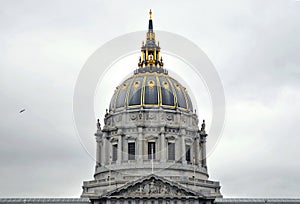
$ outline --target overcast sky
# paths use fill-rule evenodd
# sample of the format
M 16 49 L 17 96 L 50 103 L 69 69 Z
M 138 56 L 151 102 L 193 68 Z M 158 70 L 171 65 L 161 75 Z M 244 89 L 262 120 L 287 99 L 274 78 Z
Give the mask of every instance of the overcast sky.
M 107 41 L 126 33 L 146 29 L 149 9 L 153 10 L 154 28 L 175 33 L 184 36 L 199 46 L 208 56 L 215 66 L 223 83 L 226 97 L 226 122 L 222 137 L 217 147 L 208 160 L 210 179 L 220 181 L 224 197 L 300 197 L 300 135 L 300 83 L 300 2 L 295 0 L 267 0 L 173 1 L 111 0 L 107 1 L 35 0 L 1 0 L 0 5 L 0 175 L 0 197 L 80 197 L 82 181 L 92 179 L 95 164 L 80 144 L 74 123 L 72 110 L 74 87 L 81 68 L 92 53 Z M 101 118 L 108 105 L 95 108 L 101 112 L 95 114 Z M 92 139 L 96 124 L 90 124 Z M 123 69 L 128 69 L 128 74 L 134 69 L 124 65 Z M 25 113 L 19 114 L 19 110 L 26 108 Z

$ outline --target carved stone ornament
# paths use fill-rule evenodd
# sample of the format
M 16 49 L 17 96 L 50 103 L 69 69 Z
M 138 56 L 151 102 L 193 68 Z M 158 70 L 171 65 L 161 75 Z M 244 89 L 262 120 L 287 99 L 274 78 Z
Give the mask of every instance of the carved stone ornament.
M 111 125 L 111 119 L 110 117 L 107 121 L 107 125 Z
M 117 132 L 118 135 L 123 135 L 124 134 L 122 129 L 118 129 Z
M 151 179 L 143 181 L 142 183 L 138 183 L 132 186 L 130 186 L 124 189 L 120 189 L 120 191 L 113 192 L 110 196 L 116 197 L 120 196 L 121 197 L 125 196 L 128 197 L 158 197 L 180 197 L 191 196 L 195 196 L 194 194 L 178 187 L 154 178 L 151 178 Z
M 188 138 L 186 138 L 185 141 L 186 144 L 191 145 L 194 141 L 192 139 Z
M 158 136 L 150 135 L 145 137 L 147 141 L 148 140 L 154 140 L 158 139 Z
M 173 120 L 173 116 L 170 114 L 167 115 L 167 120 L 170 120 L 168 121 Z
M 152 120 L 155 119 L 156 119 L 156 117 L 153 113 L 149 113 L 148 115 L 148 119 Z
M 118 117 L 117 115 L 114 119 L 116 123 L 117 122 L 121 121 L 122 117 L 120 114 Z
M 160 113 L 159 116 L 161 121 L 163 121 L 165 118 L 164 114 L 162 113 Z
M 110 140 L 111 143 L 117 143 L 118 141 L 118 139 L 114 137 L 113 136 Z
M 96 137 L 96 142 L 98 143 L 102 143 L 102 138 L 100 137 Z
M 137 138 L 133 136 L 126 136 L 125 139 L 135 141 Z
M 173 141 L 177 139 L 177 137 L 176 137 L 172 135 L 173 136 L 166 136 L 166 139 L 169 141 Z
M 197 125 L 197 122 L 194 118 L 192 121 L 192 125 Z
M 143 119 L 143 115 L 141 111 L 139 114 L 139 118 L 140 120 Z
M 137 115 L 135 114 L 131 114 L 130 117 L 131 120 L 136 120 L 137 119 Z

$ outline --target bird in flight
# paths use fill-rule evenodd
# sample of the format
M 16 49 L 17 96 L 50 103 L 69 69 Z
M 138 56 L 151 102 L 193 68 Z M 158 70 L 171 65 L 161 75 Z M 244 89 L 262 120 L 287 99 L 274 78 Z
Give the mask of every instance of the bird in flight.
M 24 109 L 23 109 L 18 112 L 21 113 L 22 113 L 26 110 Z

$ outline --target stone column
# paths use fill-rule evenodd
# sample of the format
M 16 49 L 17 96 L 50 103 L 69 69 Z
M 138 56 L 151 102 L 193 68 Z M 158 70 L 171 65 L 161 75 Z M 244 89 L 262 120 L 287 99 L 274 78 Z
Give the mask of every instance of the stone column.
M 122 161 L 128 161 L 128 140 L 124 135 L 123 140 L 123 145 L 122 143 L 123 147 Z
M 189 147 L 190 145 L 190 155 L 191 159 L 190 157 L 191 161 L 191 164 L 194 165 L 195 156 L 195 152 L 194 143 L 196 143 L 191 140 L 193 139 L 191 139 L 189 140 L 190 144 Z
M 138 144 L 137 143 L 138 154 L 137 163 L 140 164 L 143 162 L 143 135 L 142 133 L 143 129 L 142 127 L 138 127 L 138 136 L 137 140 Z
M 181 140 L 177 138 L 174 139 L 176 140 L 171 141 L 173 140 L 170 140 L 170 144 L 172 142 L 174 142 L 175 150 L 175 162 L 181 162 L 182 160 L 182 149 L 181 151 L 182 147 Z M 168 142 L 169 144 L 169 141 Z
M 101 136 L 96 133 L 95 136 L 96 134 L 96 145 L 97 143 L 96 150 L 96 167 L 101 166 L 102 153 L 101 150 L 102 140 Z
M 112 145 L 110 141 L 110 137 L 107 137 L 105 140 L 105 144 L 106 148 L 105 153 L 105 159 L 106 165 L 111 165 L 112 157 Z
M 161 127 L 161 133 L 160 137 L 161 135 L 160 142 L 161 146 L 160 147 L 160 154 L 161 152 L 160 157 L 160 161 L 162 162 L 166 162 L 166 144 L 165 135 L 165 131 L 164 127 Z
M 201 136 L 202 150 L 202 166 L 206 168 L 207 168 L 206 157 L 206 138 L 207 134 L 202 134 Z
M 195 155 L 196 165 L 199 166 L 200 162 L 200 158 L 199 160 L 200 156 L 200 140 L 198 134 L 195 140 L 195 148 L 196 146 L 195 151 Z
M 118 147 L 117 145 L 118 149 L 117 154 L 117 159 L 116 163 L 120 165 L 122 160 L 122 150 L 123 152 L 122 145 L 122 135 L 119 135 L 118 140 Z
M 197 134 L 199 138 L 199 166 L 203 167 L 203 142 L 202 138 L 201 133 L 199 130 Z
M 107 149 L 107 141 L 106 136 L 107 138 L 107 133 L 105 132 L 103 133 L 102 142 L 101 157 L 102 166 L 103 166 L 105 165 L 107 160 L 106 159 L 107 157 L 106 152 L 108 152 Z
M 181 147 L 180 152 L 182 160 L 182 164 L 187 164 L 186 157 L 185 159 L 186 152 L 186 148 L 185 139 L 184 135 L 181 135 L 181 142 L 180 140 L 181 144 Z

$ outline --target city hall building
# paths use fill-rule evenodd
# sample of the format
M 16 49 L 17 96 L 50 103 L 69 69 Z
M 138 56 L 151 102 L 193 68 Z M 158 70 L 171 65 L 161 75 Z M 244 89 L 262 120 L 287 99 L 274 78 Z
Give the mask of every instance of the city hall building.
M 141 48 L 141 55 L 138 62 L 138 66 L 130 77 L 119 84 L 114 93 L 104 118 L 103 128 L 97 120 L 96 141 L 96 166 L 93 180 L 83 182 L 83 190 L 80 198 L 0 198 L 0 203 L 45 203 L 118 204 L 220 204 L 240 203 L 246 204 L 257 203 L 300 203 L 300 199 L 246 199 L 222 198 L 220 182 L 209 180 L 206 159 L 206 142 L 209 137 L 206 131 L 204 120 L 200 120 L 193 107 L 192 101 L 186 88 L 178 81 L 168 74 L 168 70 L 165 69 L 159 46 L 153 28 L 152 15 L 151 10 L 146 39 Z

